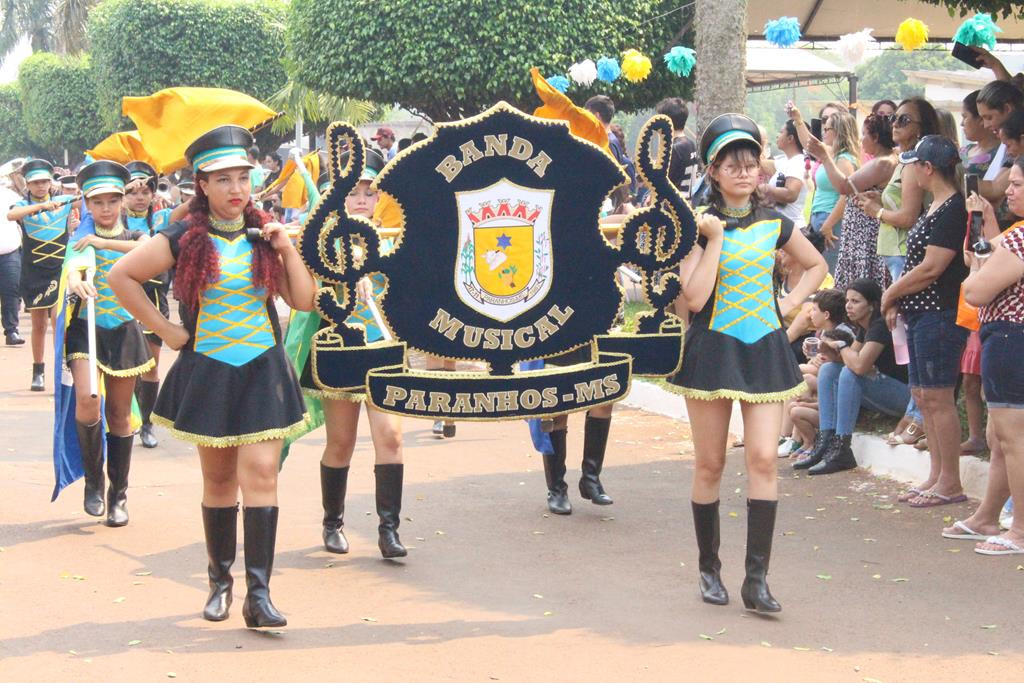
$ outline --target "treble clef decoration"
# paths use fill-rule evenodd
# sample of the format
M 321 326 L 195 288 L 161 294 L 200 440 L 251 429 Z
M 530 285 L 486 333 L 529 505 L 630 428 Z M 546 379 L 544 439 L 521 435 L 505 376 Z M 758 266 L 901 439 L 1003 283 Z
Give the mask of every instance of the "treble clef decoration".
M 654 310 L 638 317 L 638 332 L 642 334 L 657 333 L 668 317 L 666 309 L 679 296 L 681 289 L 678 273 L 678 265 L 689 252 L 696 240 L 697 228 L 691 207 L 671 182 L 667 176 L 671 155 L 672 123 L 666 116 L 655 116 L 645 124 L 638 139 L 636 155 L 639 176 L 650 187 L 652 204 L 629 215 L 621 231 L 621 246 L 622 262 L 642 271 L 644 294 Z M 651 145 L 656 137 L 658 141 L 656 152 Z
M 300 243 L 300 254 L 314 276 L 336 287 L 321 287 L 315 297 L 315 306 L 323 317 L 334 325 L 334 331 L 343 339 L 345 347 L 366 345 L 364 326 L 345 323 L 356 307 L 355 286 L 363 276 L 377 269 L 379 261 L 379 238 L 372 223 L 366 218 L 349 215 L 345 208 L 345 198 L 357 184 L 363 170 L 365 152 L 362 141 L 354 128 L 348 124 L 335 122 L 327 129 L 328 162 L 330 185 L 313 210 L 303 228 Z

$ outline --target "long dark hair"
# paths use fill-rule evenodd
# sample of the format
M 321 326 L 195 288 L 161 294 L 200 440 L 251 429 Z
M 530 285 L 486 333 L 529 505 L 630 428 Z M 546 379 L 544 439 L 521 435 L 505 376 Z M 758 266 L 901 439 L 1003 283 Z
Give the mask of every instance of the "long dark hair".
M 208 176 L 204 173 L 196 173 L 195 196 L 190 200 L 187 220 L 188 230 L 181 238 L 174 282 L 175 296 L 193 310 L 197 308 L 203 291 L 218 280 L 220 272 L 219 255 L 210 236 L 211 224 L 208 198 L 199 182 Z M 254 242 L 251 269 L 253 285 L 267 290 L 268 296 L 273 297 L 277 292 L 277 282 L 284 269 L 275 250 L 264 239 Z M 267 214 L 257 209 L 250 200 L 245 207 L 243 213 L 245 228 L 261 229 L 270 219 Z

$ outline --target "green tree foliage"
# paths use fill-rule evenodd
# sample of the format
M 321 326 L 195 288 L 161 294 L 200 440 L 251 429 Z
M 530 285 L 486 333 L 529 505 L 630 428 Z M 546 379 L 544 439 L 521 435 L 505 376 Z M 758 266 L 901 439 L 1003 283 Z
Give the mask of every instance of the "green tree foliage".
M 692 44 L 692 36 L 682 32 L 690 14 L 672 11 L 681 4 L 675 0 L 566 0 L 542 3 L 535 0 L 447 0 L 443 3 L 414 0 L 293 0 L 288 23 L 289 56 L 297 65 L 297 75 L 307 87 L 339 97 L 396 103 L 436 120 L 448 120 L 474 114 L 501 99 L 529 111 L 538 104 L 529 76 L 529 68 L 536 65 L 546 77 L 564 73 L 575 61 L 605 55 L 620 58 L 622 50 L 634 48 L 651 58 L 654 68 L 646 81 L 634 84 L 621 79 L 610 86 L 599 81 L 589 88 L 573 86 L 568 93 L 578 104 L 597 92 L 612 95 L 620 109 L 629 110 L 650 106 L 667 95 L 689 96 L 693 80 L 676 77 L 665 69 L 662 55 L 675 44 Z
M 0 85 L 0 164 L 11 158 L 32 153 L 34 148 L 28 137 L 23 117 L 20 91 L 16 83 Z
M 963 70 L 967 68 L 963 63 L 955 59 L 946 50 L 920 50 L 909 52 L 894 49 L 885 51 L 880 55 L 868 61 L 857 69 L 859 80 L 859 98 L 863 101 L 873 101 L 881 99 L 890 99 L 896 101 L 915 95 L 923 95 L 924 86 L 909 83 L 903 71 L 928 70 Z
M 27 58 L 20 66 L 18 80 L 21 96 L 25 126 L 29 138 L 56 159 L 65 148 L 75 154 L 92 146 L 110 132 L 96 116 L 96 85 L 89 57 L 61 57 L 51 53 L 39 52 Z
M 930 4 L 944 6 L 949 9 L 952 15 L 964 15 L 982 12 L 991 14 L 994 18 L 1015 16 L 1019 18 L 1024 18 L 1024 4 L 1016 0 L 922 0 Z
M 282 0 L 106 0 L 93 9 L 89 15 L 88 34 L 95 66 L 101 117 L 110 125 L 119 125 L 121 112 L 120 101 L 123 96 L 145 96 L 169 86 L 194 86 L 231 88 L 265 100 L 284 85 L 286 78 L 281 62 L 284 46 L 283 38 L 286 7 Z

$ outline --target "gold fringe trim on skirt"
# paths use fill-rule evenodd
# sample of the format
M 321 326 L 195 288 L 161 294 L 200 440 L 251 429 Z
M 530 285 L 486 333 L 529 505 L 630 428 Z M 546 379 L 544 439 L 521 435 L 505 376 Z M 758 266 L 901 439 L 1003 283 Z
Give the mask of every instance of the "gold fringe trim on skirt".
M 309 414 L 304 412 L 302 420 L 285 427 L 269 429 L 253 433 L 216 437 L 187 432 L 175 428 L 173 421 L 154 413 L 150 416 L 152 422 L 165 428 L 176 438 L 193 444 L 217 448 L 226 448 L 272 440 L 285 439 L 303 433 Z
M 709 401 L 723 399 L 736 400 L 751 403 L 764 403 L 783 402 L 801 395 L 809 389 L 804 381 L 796 386 L 785 391 L 762 393 L 751 393 L 729 389 L 722 389 L 711 391 L 701 390 L 685 387 L 678 387 L 679 393 L 688 398 Z
M 146 373 L 156 365 L 155 359 L 151 358 L 142 365 L 122 370 L 114 370 L 97 361 L 97 367 L 105 374 L 114 377 L 135 377 Z M 86 353 L 77 352 L 66 355 L 65 361 L 69 362 L 73 360 L 88 360 L 90 356 Z

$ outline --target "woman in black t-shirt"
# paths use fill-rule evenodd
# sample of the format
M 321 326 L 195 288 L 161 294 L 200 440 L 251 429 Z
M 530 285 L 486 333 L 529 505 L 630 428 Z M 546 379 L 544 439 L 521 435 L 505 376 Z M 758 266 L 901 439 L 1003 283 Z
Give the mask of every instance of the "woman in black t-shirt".
M 872 278 L 861 278 L 849 283 L 846 292 L 846 310 L 848 318 L 857 328 L 856 341 L 852 344 L 840 339 L 822 340 L 821 353 L 828 361 L 820 367 L 818 375 L 818 393 L 820 430 L 833 432 L 830 442 L 820 463 L 809 469 L 809 475 L 828 474 L 857 467 L 851 446 L 852 433 L 861 407 L 865 406 L 896 417 L 903 414 L 910 397 L 906 369 L 896 364 L 891 334 L 880 311 L 881 286 Z
M 954 144 L 942 136 L 931 135 L 923 137 L 915 149 L 901 154 L 901 162 L 917 166 L 914 177 L 924 191 L 932 194 L 934 199 L 927 213 L 919 218 L 908 238 L 907 261 L 902 275 L 883 295 L 882 308 L 891 329 L 899 312 L 906 323 L 910 360 L 908 375 L 913 396 L 922 413 L 931 453 L 931 470 L 926 481 L 899 498 L 914 507 L 931 507 L 965 500 L 959 473 L 961 428 L 953 394 L 959 373 L 959 361 L 966 343 L 967 330 L 955 324 L 959 290 L 968 273 L 963 257 L 967 218 L 966 204 L 956 177 L 959 154 Z

